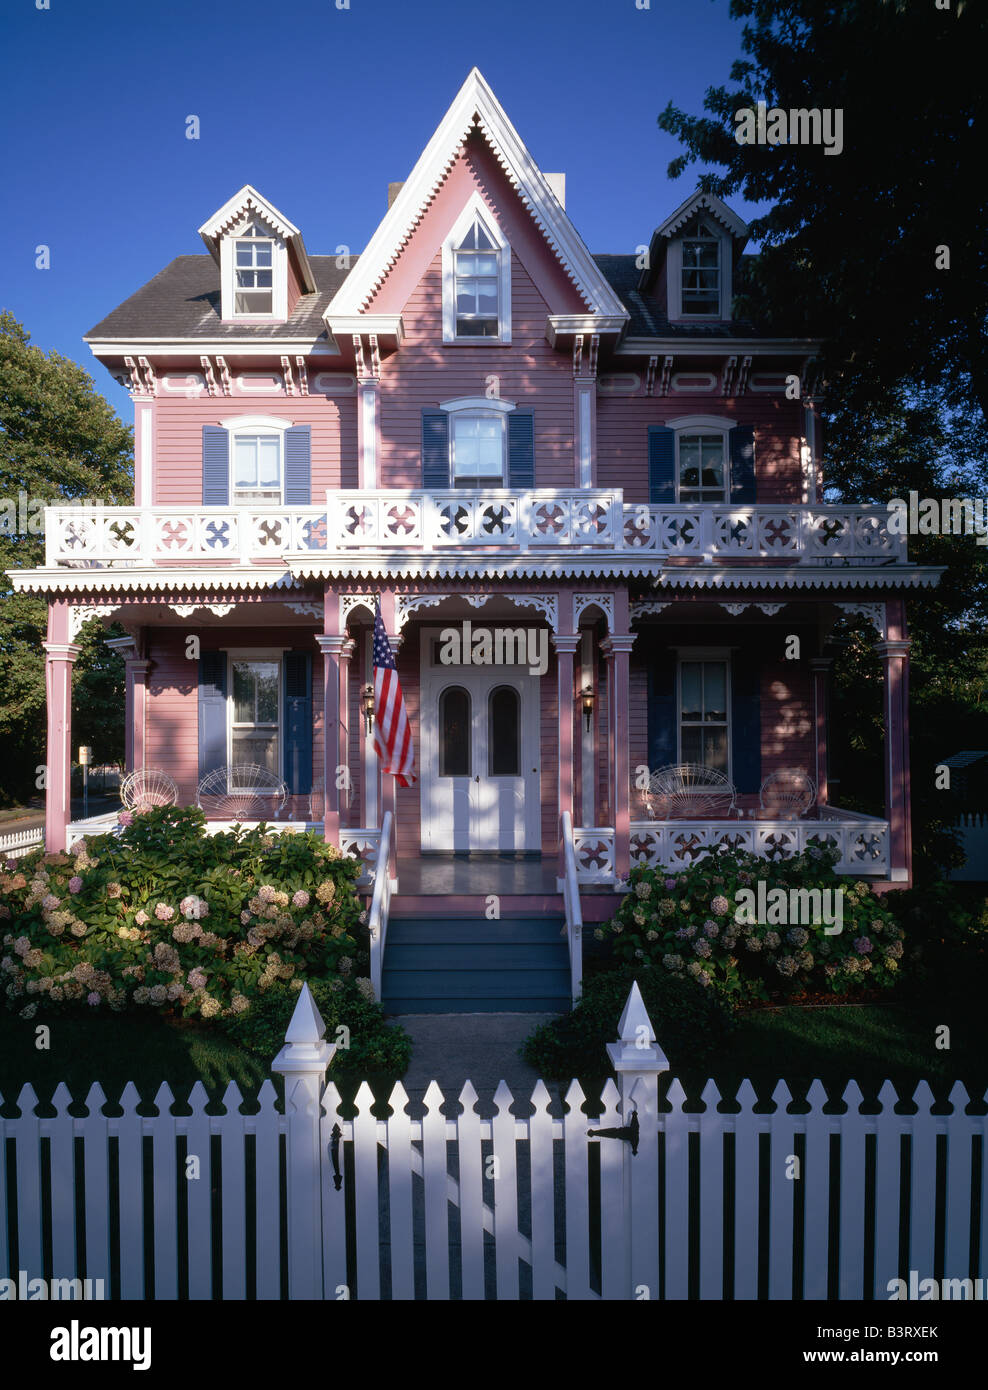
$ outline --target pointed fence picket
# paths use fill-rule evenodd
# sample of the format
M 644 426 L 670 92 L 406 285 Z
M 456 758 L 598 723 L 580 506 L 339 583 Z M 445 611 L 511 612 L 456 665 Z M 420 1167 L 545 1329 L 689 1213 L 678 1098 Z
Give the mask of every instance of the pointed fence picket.
M 761 1108 L 750 1080 L 726 1096 L 711 1079 L 690 1108 L 681 1081 L 671 1078 L 660 1103 L 659 1080 L 669 1069 L 634 986 L 609 1054 L 617 1079 L 606 1082 L 596 1109 L 575 1081 L 568 1087 L 561 1117 L 541 1080 L 526 1104 L 501 1081 L 488 1119 L 468 1081 L 455 1101 L 432 1082 L 417 1119 L 399 1082 L 381 1119 L 371 1087 L 363 1082 L 349 1111 L 326 1073 L 335 1052 L 306 988 L 272 1069 L 285 1077 L 285 1101 L 266 1080 L 252 1108 L 232 1081 L 216 1107 L 198 1082 L 179 1112 L 168 1084 L 162 1084 L 147 1115 L 132 1082 L 113 1106 L 95 1083 L 80 1108 L 62 1083 L 43 1113 L 30 1083 L 21 1088 L 13 1118 L 0 1114 L 0 1278 L 102 1279 L 107 1296 L 123 1298 L 397 1300 L 723 1298 L 886 1299 L 896 1278 L 988 1279 L 988 1114 L 958 1081 L 943 1108 L 923 1081 L 907 1103 L 887 1081 L 874 1108 L 852 1080 L 838 1102 L 816 1080 L 798 1105 L 783 1081 Z

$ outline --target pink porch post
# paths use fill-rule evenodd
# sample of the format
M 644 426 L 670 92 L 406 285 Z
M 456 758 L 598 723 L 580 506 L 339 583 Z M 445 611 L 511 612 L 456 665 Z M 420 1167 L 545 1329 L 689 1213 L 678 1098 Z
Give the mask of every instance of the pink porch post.
M 49 603 L 47 640 L 44 644 L 46 653 L 47 726 L 45 848 L 50 853 L 64 851 L 67 843 L 67 827 L 71 818 L 70 784 L 71 768 L 71 714 L 72 668 L 81 648 L 69 641 L 69 605 L 64 599 Z
M 557 668 L 558 813 L 559 820 L 567 810 L 572 817 L 574 810 L 574 779 L 573 775 L 574 753 L 573 727 L 574 723 L 574 656 L 581 637 L 575 633 L 553 633 L 552 640 L 556 652 Z M 559 593 L 559 621 L 561 627 L 571 627 L 573 619 L 573 599 L 571 593 Z M 561 875 L 566 871 L 562 859 L 558 868 Z
M 912 882 L 910 772 L 908 730 L 908 668 L 910 641 L 907 635 L 904 604 L 900 598 L 886 601 L 887 637 L 876 645 L 883 660 L 884 674 L 886 816 L 890 827 L 890 877 L 893 881 Z
M 339 633 L 339 597 L 336 591 L 327 586 L 324 596 L 324 633 L 316 636 L 316 641 L 323 654 L 324 696 L 323 798 L 324 802 L 324 840 L 335 846 L 339 846 L 341 792 L 338 775 L 340 742 L 339 733 L 341 718 L 341 653 L 348 639 L 345 633 Z
M 810 665 L 813 675 L 815 738 L 815 763 L 814 774 L 817 790 L 817 804 L 824 805 L 828 803 L 827 748 L 829 711 L 828 706 L 828 683 L 832 659 L 825 657 L 811 658 Z
M 615 874 L 618 880 L 626 880 L 630 873 L 630 798 L 629 657 L 637 634 L 624 632 L 611 634 L 601 645 L 606 657 L 608 672 L 608 691 L 611 708 L 609 723 L 610 735 L 611 801 L 615 833 Z M 615 596 L 615 620 L 628 622 L 627 593 L 619 591 Z

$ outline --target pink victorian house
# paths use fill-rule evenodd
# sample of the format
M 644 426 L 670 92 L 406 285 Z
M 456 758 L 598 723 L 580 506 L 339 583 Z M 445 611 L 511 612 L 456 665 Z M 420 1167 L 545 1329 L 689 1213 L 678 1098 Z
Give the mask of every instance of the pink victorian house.
M 133 394 L 136 426 L 136 505 L 49 510 L 45 567 L 14 574 L 16 588 L 49 597 L 47 846 L 54 850 L 87 831 L 69 817 L 70 678 L 78 626 L 93 614 L 127 629 L 127 764 L 168 774 L 180 804 L 204 803 L 215 826 L 239 818 L 214 795 L 242 764 L 265 771 L 257 805 L 286 832 L 308 824 L 368 861 L 377 986 L 396 1007 L 548 1007 L 579 989 L 581 922 L 607 918 L 633 863 L 681 864 L 724 840 L 771 858 L 823 841 L 839 849 L 839 871 L 897 885 L 910 882 L 905 592 L 937 577 L 908 561 L 904 537 L 888 534 L 884 509 L 823 505 L 819 430 L 813 402 L 814 341 L 762 336 L 754 323 L 732 319 L 732 290 L 749 232 L 739 216 L 715 196 L 694 193 L 629 254 L 591 254 L 565 211 L 565 178 L 541 171 L 482 76 L 473 70 L 361 255 L 309 255 L 299 227 L 248 185 L 199 228 L 207 253 L 179 255 L 87 335 L 92 352 Z M 885 668 L 887 765 L 885 814 L 867 817 L 832 805 L 827 787 L 827 633 L 849 611 L 870 618 Z M 406 789 L 379 771 L 365 709 L 377 598 L 396 658 L 414 738 L 416 781 Z M 795 770 L 804 798 L 777 797 L 779 770 Z

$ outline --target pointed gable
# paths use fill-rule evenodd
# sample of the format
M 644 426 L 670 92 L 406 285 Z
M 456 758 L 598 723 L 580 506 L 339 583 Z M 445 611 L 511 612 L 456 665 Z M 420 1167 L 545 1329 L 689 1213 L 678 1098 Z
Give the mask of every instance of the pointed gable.
M 236 318 L 287 320 L 301 295 L 315 292 L 316 284 L 300 231 L 251 185 L 245 185 L 198 230 L 204 243 L 221 270 L 221 313 L 224 320 Z
M 327 310 L 327 322 L 364 313 L 373 302 L 375 311 L 394 312 L 394 306 L 380 290 L 458 164 L 462 165 L 472 144 L 476 156 L 477 139 L 481 140 L 578 297 L 576 303 L 559 306 L 614 318 L 621 324 L 627 319 L 626 311 L 602 273 L 482 75 L 473 69 L 353 270 Z

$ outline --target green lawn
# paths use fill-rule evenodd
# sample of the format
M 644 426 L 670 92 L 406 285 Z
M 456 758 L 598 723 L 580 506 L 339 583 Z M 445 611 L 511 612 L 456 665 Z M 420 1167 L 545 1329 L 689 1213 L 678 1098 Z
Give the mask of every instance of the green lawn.
M 833 1098 L 853 1076 L 869 1098 L 889 1078 L 903 1098 L 911 1096 L 920 1078 L 928 1080 L 939 1100 L 945 1098 L 955 1080 L 962 1079 L 972 1097 L 982 1097 L 988 1084 L 988 1050 L 981 1016 L 974 1007 L 922 1011 L 902 1004 L 801 1008 L 757 1009 L 743 1016 L 727 1047 L 702 1072 L 683 1067 L 676 1069 L 691 1097 L 698 1094 L 710 1073 L 725 1096 L 747 1076 L 763 1101 L 767 1100 L 781 1075 L 798 1098 L 814 1078 L 820 1078 Z M 163 1078 L 182 1101 L 198 1079 L 217 1097 L 233 1079 L 245 1095 L 252 1095 L 269 1074 L 268 1061 L 241 1048 L 218 1030 L 200 1022 L 176 1020 L 146 1014 L 52 1019 L 49 1051 L 35 1049 L 35 1024 L 0 1008 L 0 1092 L 9 1105 L 27 1080 L 46 1102 L 59 1081 L 65 1081 L 75 1099 L 82 1100 L 96 1079 L 115 1102 L 127 1081 L 133 1080 L 146 1103 L 151 1101 Z M 935 1047 L 935 1026 L 945 1021 L 951 1027 L 950 1050 Z M 387 1094 L 388 1080 L 370 1078 L 376 1095 Z M 597 1082 L 586 1077 L 588 1095 Z M 354 1088 L 341 1085 L 348 1100 Z

